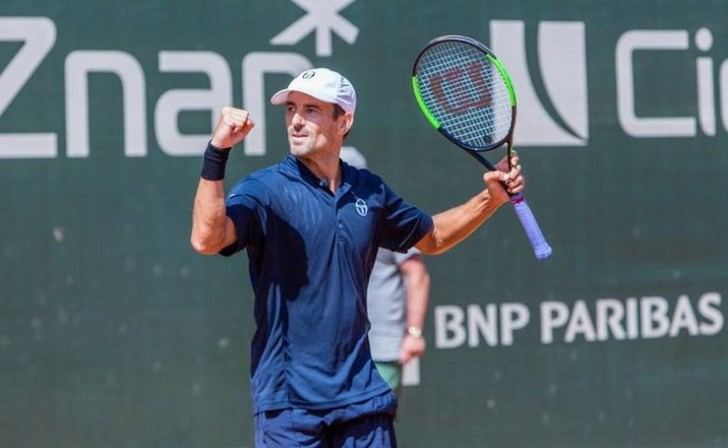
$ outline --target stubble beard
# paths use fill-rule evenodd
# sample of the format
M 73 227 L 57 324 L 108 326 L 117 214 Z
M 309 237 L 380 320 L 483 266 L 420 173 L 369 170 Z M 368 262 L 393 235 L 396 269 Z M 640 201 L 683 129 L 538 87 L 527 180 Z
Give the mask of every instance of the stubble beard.
M 295 156 L 308 156 L 316 152 L 315 141 L 311 140 L 307 140 L 303 142 L 299 141 L 292 137 L 289 137 L 289 145 L 290 153 Z

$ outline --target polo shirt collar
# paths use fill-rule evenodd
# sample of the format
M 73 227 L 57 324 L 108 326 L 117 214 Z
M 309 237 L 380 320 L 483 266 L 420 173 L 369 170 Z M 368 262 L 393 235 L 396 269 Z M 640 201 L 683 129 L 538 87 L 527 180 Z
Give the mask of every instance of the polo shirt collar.
M 280 164 L 283 171 L 288 174 L 300 179 L 314 186 L 320 186 L 321 180 L 310 171 L 305 165 L 305 164 L 289 153 Z
M 281 168 L 283 172 L 300 179 L 314 187 L 328 189 L 325 181 L 319 178 L 302 162 L 289 153 L 280 164 Z M 351 187 L 355 170 L 340 160 L 339 162 L 342 172 L 342 181 L 336 194 L 339 195 L 348 191 Z

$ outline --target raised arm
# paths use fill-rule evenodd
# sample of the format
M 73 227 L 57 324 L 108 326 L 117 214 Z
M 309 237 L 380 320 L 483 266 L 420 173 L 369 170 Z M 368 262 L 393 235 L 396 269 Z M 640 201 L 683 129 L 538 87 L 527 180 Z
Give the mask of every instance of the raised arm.
M 228 246 L 237 240 L 236 230 L 233 222 L 226 214 L 223 181 L 225 164 L 231 148 L 242 140 L 252 128 L 254 124 L 250 119 L 247 111 L 228 107 L 222 109 L 221 116 L 211 138 L 210 144 L 205 152 L 203 167 L 196 193 L 193 208 L 192 228 L 190 241 L 194 249 L 200 254 L 209 255 L 217 254 L 220 250 Z
M 426 254 L 442 254 L 465 239 L 493 215 L 498 208 L 509 200 L 508 192 L 515 194 L 524 190 L 525 180 L 521 173 L 518 157 L 514 156 L 512 160 L 512 169 L 506 173 L 507 165 L 505 158 L 497 166 L 498 170 L 484 173 L 485 189 L 463 204 L 440 213 L 433 216 L 433 229 L 415 245 L 419 250 Z

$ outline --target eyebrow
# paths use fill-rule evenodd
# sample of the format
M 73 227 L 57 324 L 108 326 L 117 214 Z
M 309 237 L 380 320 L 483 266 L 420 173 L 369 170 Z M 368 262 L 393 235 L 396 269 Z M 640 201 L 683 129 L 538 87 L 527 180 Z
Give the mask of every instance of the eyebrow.
M 318 105 L 313 103 L 304 103 L 301 107 L 314 108 L 319 110 L 323 109 Z M 289 106 L 296 106 L 296 104 L 295 103 L 291 101 L 287 101 L 286 104 L 287 108 Z

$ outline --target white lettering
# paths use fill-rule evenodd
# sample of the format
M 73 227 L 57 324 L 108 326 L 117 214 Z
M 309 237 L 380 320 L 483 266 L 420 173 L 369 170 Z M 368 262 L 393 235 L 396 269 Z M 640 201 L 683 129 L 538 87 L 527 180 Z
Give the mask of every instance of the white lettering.
M 489 303 L 486 307 L 487 318 L 484 314 L 481 307 L 477 305 L 470 305 L 467 307 L 468 339 L 468 345 L 476 348 L 479 344 L 481 334 L 487 345 L 494 346 L 498 344 L 498 340 L 497 331 L 498 327 L 497 322 L 497 306 Z
M 667 317 L 668 307 L 667 301 L 661 297 L 644 297 L 640 304 L 640 308 L 642 337 L 647 338 L 660 338 L 667 334 L 669 327 L 669 318 Z
M 639 336 L 638 303 L 636 298 L 628 298 L 626 302 L 627 312 L 627 331 L 628 339 L 637 339 Z
M 564 337 L 565 342 L 573 342 L 578 334 L 582 334 L 587 341 L 592 341 L 596 339 L 594 326 L 590 317 L 589 312 L 584 301 L 579 300 L 575 302 L 572 312 L 571 318 Z
M 696 124 L 694 117 L 637 117 L 635 110 L 635 100 L 633 58 L 633 52 L 640 50 L 686 50 L 689 44 L 688 32 L 683 30 L 658 31 L 642 30 L 634 30 L 624 33 L 618 40 L 615 57 L 617 81 L 618 109 L 619 122 L 626 133 L 634 137 L 687 137 L 696 135 Z
M 728 60 L 725 60 L 721 65 L 719 77 L 720 77 L 720 97 L 721 109 L 722 121 L 724 129 L 728 132 Z
M 159 70 L 162 72 L 205 73 L 210 81 L 210 89 L 176 89 L 167 91 L 159 98 L 155 111 L 156 135 L 161 149 L 169 155 L 178 156 L 200 155 L 204 152 L 210 133 L 193 135 L 184 135 L 179 131 L 178 122 L 178 115 L 185 110 L 201 110 L 210 111 L 211 131 L 215 127 L 221 108 L 232 103 L 232 81 L 229 68 L 224 58 L 217 53 L 207 52 L 163 51 L 159 53 Z
M 565 303 L 553 301 L 542 302 L 540 307 L 541 321 L 541 342 L 547 344 L 553 342 L 553 328 L 562 327 L 567 323 L 569 314 L 569 309 Z
M 705 57 L 700 57 L 697 59 L 696 72 L 698 98 L 698 117 L 702 132 L 709 136 L 714 136 L 716 132 L 716 125 L 714 99 L 714 95 L 713 62 L 711 58 Z M 701 51 L 706 52 L 712 47 L 712 33 L 706 28 L 702 28 L 697 31 L 695 38 L 696 47 Z
M 43 17 L 29 17 L 25 18 L 7 17 L 0 17 L 0 42 L 9 42 L 20 41 L 24 43 L 16 55 L 0 74 L 0 118 L 11 103 L 42 62 L 55 43 L 56 39 L 56 26 L 50 19 Z M 57 156 L 57 133 L 2 133 L 0 137 L 0 158 L 53 158 Z
M 459 307 L 451 305 L 445 306 L 438 306 L 434 308 L 435 324 L 435 346 L 442 349 L 459 347 L 465 343 L 466 339 L 466 332 L 463 324 L 465 316 L 463 310 Z
M 517 303 L 505 303 L 501 305 L 500 313 L 501 317 L 501 343 L 505 346 L 509 346 L 513 344 L 513 334 L 514 330 L 521 329 L 527 325 L 530 319 L 530 313 L 528 309 L 525 305 Z
M 702 322 L 699 326 L 701 335 L 713 335 L 717 334 L 722 330 L 724 323 L 724 317 L 719 308 L 721 304 L 722 298 L 720 294 L 716 292 L 710 292 L 702 295 L 698 301 L 698 309 L 701 316 L 707 319 L 707 322 Z
M 692 335 L 696 335 L 699 333 L 697 320 L 692 308 L 689 298 L 685 295 L 681 295 L 678 299 L 672 318 L 669 333 L 671 337 L 676 337 L 683 328 L 687 330 L 688 334 Z
M 88 78 L 90 73 L 99 72 L 113 73 L 119 77 L 122 87 L 124 127 L 124 152 L 127 157 L 142 157 L 147 155 L 146 108 L 145 102 L 146 96 L 144 74 L 139 62 L 129 54 L 119 51 L 73 51 L 65 61 L 67 137 L 66 153 L 70 157 L 84 158 L 89 156 L 90 139 L 89 124 Z
M 615 299 L 599 299 L 596 304 L 596 321 L 597 325 L 596 336 L 598 340 L 603 341 L 608 339 L 611 332 L 615 339 L 622 340 L 626 337 L 624 328 L 621 323 L 625 315 L 625 309 L 623 304 L 619 301 Z

